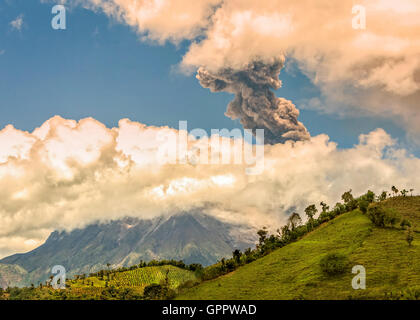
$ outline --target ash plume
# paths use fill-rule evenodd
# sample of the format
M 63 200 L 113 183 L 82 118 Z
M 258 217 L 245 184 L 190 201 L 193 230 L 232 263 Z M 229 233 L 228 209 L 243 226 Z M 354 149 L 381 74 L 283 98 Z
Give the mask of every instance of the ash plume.
M 216 72 L 209 71 L 203 67 L 199 68 L 197 74 L 197 78 L 202 86 L 209 89 L 213 92 L 219 92 L 223 91 L 235 94 L 234 100 L 229 103 L 225 115 L 233 119 L 239 119 L 244 128 L 253 130 L 258 129 L 264 129 L 265 137 L 265 142 L 270 144 L 283 143 L 288 140 L 298 141 L 309 139 L 310 135 L 304 125 L 298 121 L 299 111 L 292 102 L 283 98 L 276 97 L 273 91 L 281 87 L 281 82 L 279 78 L 280 71 L 284 66 L 283 60 L 279 59 L 275 59 L 272 63 L 266 63 L 259 61 L 254 61 L 241 70 L 236 70 L 229 68 L 220 69 Z

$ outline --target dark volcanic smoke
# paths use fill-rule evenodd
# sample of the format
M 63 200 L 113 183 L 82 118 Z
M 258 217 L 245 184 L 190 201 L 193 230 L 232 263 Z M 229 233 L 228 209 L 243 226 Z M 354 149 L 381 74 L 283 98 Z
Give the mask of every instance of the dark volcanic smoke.
M 281 87 L 281 82 L 279 78 L 280 71 L 284 66 L 283 60 L 277 59 L 273 63 L 269 64 L 258 61 L 248 64 L 245 69 L 237 70 L 228 68 L 222 69 L 216 72 L 211 72 L 202 67 L 198 69 L 197 78 L 203 87 L 208 88 L 213 92 L 218 92 L 223 91 L 236 94 L 234 100 L 229 103 L 225 114 L 232 119 L 239 119 L 244 128 L 253 130 L 258 129 L 264 129 L 265 137 L 265 142 L 271 144 L 282 143 L 288 140 L 296 141 L 309 139 L 310 135 L 304 125 L 298 121 L 299 111 L 291 101 L 281 98 L 277 98 L 272 90 L 275 90 Z

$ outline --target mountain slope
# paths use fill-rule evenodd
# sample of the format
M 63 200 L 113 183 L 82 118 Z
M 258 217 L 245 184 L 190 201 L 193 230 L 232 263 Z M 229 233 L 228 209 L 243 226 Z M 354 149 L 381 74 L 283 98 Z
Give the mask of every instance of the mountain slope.
M 18 265 L 29 273 L 25 276 L 23 284 L 37 283 L 47 279 L 54 265 L 63 265 L 69 275 L 94 272 L 106 268 L 106 264 L 110 263 L 112 267 L 129 266 L 153 259 L 169 259 L 182 260 L 186 263 L 199 263 L 206 265 L 213 263 L 225 256 L 230 256 L 233 250 L 237 248 L 242 249 L 253 246 L 255 239 L 255 231 L 243 226 L 224 223 L 204 214 L 181 214 L 165 218 L 161 217 L 151 220 L 144 220 L 129 218 L 104 224 L 97 224 L 69 232 L 53 232 L 44 244 L 32 251 L 24 254 L 18 254 L 2 259 L 0 263 L 10 265 Z
M 21 267 L 17 265 L 1 264 L 0 265 L 0 288 L 5 288 L 15 284 L 19 284 L 24 280 L 27 275 L 27 272 Z
M 329 299 L 384 298 L 392 292 L 394 295 L 409 288 L 420 287 L 420 233 L 414 233 L 414 239 L 411 248 L 406 241 L 406 235 L 403 230 L 375 227 L 368 218 L 359 211 L 359 209 L 340 216 L 312 232 L 300 240 L 277 250 L 266 256 L 240 268 L 231 273 L 213 280 L 206 281 L 180 295 L 178 299 Z M 332 251 L 347 255 L 349 261 L 348 268 L 344 274 L 336 276 L 327 276 L 323 274 L 319 263 L 321 258 Z M 384 205 L 395 209 L 404 217 L 410 217 L 414 224 L 420 216 L 420 197 L 400 197 L 386 201 Z M 354 276 L 350 269 L 357 264 L 366 268 L 366 290 L 353 290 L 351 283 Z

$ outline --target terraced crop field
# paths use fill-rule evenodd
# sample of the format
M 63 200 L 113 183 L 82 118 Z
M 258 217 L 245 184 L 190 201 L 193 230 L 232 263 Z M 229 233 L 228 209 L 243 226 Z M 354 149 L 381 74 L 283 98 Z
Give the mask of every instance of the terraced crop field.
M 157 284 L 165 280 L 166 276 L 166 272 L 169 270 L 168 276 L 171 288 L 176 288 L 181 284 L 189 280 L 195 280 L 195 276 L 194 273 L 183 269 L 172 266 L 154 266 L 152 267 L 147 267 L 135 269 L 135 270 L 118 273 L 115 274 L 115 278 L 111 280 L 111 284 L 116 284 L 120 286 L 129 287 L 134 287 L 147 285 L 155 283 Z
M 110 274 L 110 278 L 109 282 L 106 275 L 103 281 L 97 277 L 89 277 L 84 280 L 74 280 L 69 282 L 72 288 L 91 287 L 106 287 L 108 281 L 108 286 L 123 287 L 138 287 L 143 288 L 151 284 L 158 284 L 165 280 L 167 272 L 170 285 L 171 288 L 175 288 L 187 281 L 192 281 L 196 280 L 195 274 L 193 272 L 169 265 L 167 266 L 155 266 L 147 267 L 121 272 L 117 272 Z

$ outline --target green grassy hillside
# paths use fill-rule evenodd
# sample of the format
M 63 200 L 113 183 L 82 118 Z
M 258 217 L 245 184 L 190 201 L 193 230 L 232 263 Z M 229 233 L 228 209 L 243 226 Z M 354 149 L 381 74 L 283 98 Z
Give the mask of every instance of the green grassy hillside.
M 385 207 L 391 208 L 396 210 L 402 217 L 407 219 L 411 222 L 413 227 L 415 231 L 420 231 L 420 196 L 416 196 L 412 197 L 409 196 L 405 197 L 398 197 L 390 198 L 380 203 Z
M 233 272 L 213 280 L 206 281 L 195 287 L 189 289 L 177 298 L 182 299 L 367 299 L 384 299 L 403 295 L 409 299 L 420 292 L 420 234 L 415 232 L 411 247 L 406 240 L 406 232 L 399 228 L 378 228 L 363 214 L 358 210 L 344 214 L 318 228 L 298 241 L 276 250 L 266 256 L 240 268 Z M 420 197 L 396 197 L 383 202 L 384 206 L 395 209 L 403 218 L 408 218 L 412 223 L 414 230 L 420 230 Z M 336 276 L 329 276 L 322 272 L 319 261 L 326 255 L 333 252 L 341 253 L 347 256 L 348 264 L 344 273 Z M 354 265 L 363 265 L 366 270 L 366 290 L 353 290 L 351 283 L 354 276 L 351 271 Z

